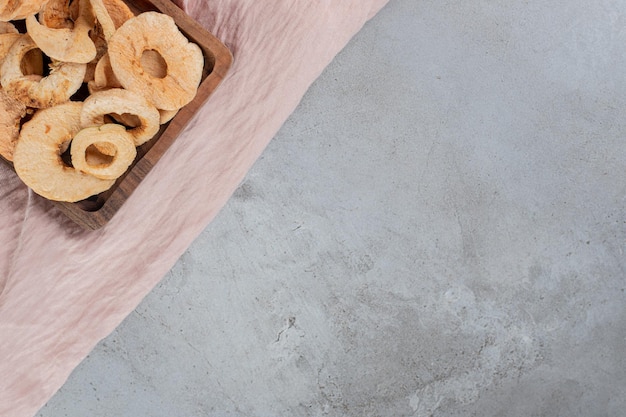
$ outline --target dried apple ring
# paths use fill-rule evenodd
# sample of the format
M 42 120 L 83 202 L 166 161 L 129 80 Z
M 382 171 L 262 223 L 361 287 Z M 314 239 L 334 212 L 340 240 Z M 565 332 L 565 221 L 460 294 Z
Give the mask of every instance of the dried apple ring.
M 74 136 L 82 129 L 80 123 L 80 115 L 83 103 L 69 102 L 36 112 L 32 119 L 24 124 L 14 152 L 13 161 L 16 172 L 23 182 L 36 193 L 48 199 L 56 201 L 76 202 L 100 193 L 110 188 L 114 184 L 114 180 L 105 180 L 86 174 L 66 165 L 61 158 L 61 151 Z
M 201 79 L 204 60 L 202 52 L 198 45 L 191 42 L 180 32 L 172 17 L 156 12 L 145 12 L 127 21 L 111 36 L 108 48 L 112 68 L 117 77 L 125 88 L 143 95 L 159 109 L 168 110 L 175 110 L 187 104 L 194 98 Z M 156 51 L 166 63 L 166 76 L 156 77 L 144 69 L 141 64 L 142 56 L 147 51 Z
M 40 76 L 43 75 L 43 56 L 40 50 L 35 49 L 27 52 L 22 60 L 21 65 L 22 73 L 26 75 L 31 75 L 35 74 Z M 11 48 L 15 42 L 23 36 L 21 33 L 5 33 L 0 35 L 0 67 L 4 61 L 4 58 L 8 55 Z
M 125 115 L 125 114 L 137 116 L 139 122 L 138 126 L 130 128 L 128 132 L 132 135 L 135 145 L 138 146 L 150 140 L 158 131 L 160 127 L 160 116 L 158 110 L 143 96 L 128 90 L 115 88 L 96 92 L 85 99 L 81 119 L 82 127 L 97 126 L 105 124 L 105 116 L 110 115 Z
M 89 0 L 79 0 L 79 15 L 72 28 L 50 28 L 39 23 L 34 15 L 26 17 L 26 24 L 27 32 L 38 46 L 45 54 L 53 59 L 65 62 L 79 63 L 86 64 L 93 60 L 96 56 L 96 47 L 89 35 L 89 31 L 95 26 L 95 19 Z
M 40 49 L 28 35 L 22 35 L 11 47 L 0 69 L 0 81 L 3 88 L 8 94 L 24 103 L 27 107 L 45 108 L 66 102 L 81 87 L 85 72 L 86 65 L 66 62 L 52 62 L 50 66 L 51 70 L 47 77 L 35 76 L 24 71 L 23 66 L 23 61 L 29 51 Z
M 112 69 L 108 53 L 100 58 L 95 68 L 93 79 L 87 83 L 90 94 L 100 91 L 112 88 L 118 88 L 122 86 L 116 77 Z M 167 74 L 167 65 L 161 56 L 155 51 L 150 50 L 143 53 L 141 59 L 141 64 L 145 71 L 154 76 L 162 78 Z M 171 120 L 178 113 L 179 109 L 171 110 L 165 110 L 159 109 L 160 119 L 160 124 L 164 124 Z M 130 125 L 128 119 L 120 121 L 116 116 L 115 119 L 128 126 Z M 106 5 L 111 4 L 111 0 Z
M 84 128 L 74 136 L 71 146 L 71 157 L 74 168 L 82 172 L 92 175 L 97 178 L 113 180 L 121 176 L 133 162 L 137 153 L 132 137 L 123 126 L 115 124 L 105 124 L 100 126 Z
M 0 155 L 12 162 L 14 149 L 19 136 L 21 119 L 26 115 L 26 106 L 19 101 L 12 98 L 0 89 Z

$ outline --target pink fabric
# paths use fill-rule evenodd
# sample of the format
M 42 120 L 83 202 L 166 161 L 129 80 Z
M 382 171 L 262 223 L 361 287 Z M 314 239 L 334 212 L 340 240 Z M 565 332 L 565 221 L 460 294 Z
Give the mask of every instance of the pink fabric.
M 270 140 L 296 106 L 308 87 L 335 55 L 388 0 L 284 0 L 268 2 L 252 0 L 188 1 L 181 6 L 232 49 L 235 60 L 230 74 L 178 140 L 108 225 L 95 232 L 83 231 L 47 202 L 28 191 L 8 168 L 0 165 L 0 230 L 2 241 L 0 248 L 0 415 L 6 417 L 33 416 L 64 382 L 75 366 L 134 309 L 143 298 L 159 281 L 226 202 Z

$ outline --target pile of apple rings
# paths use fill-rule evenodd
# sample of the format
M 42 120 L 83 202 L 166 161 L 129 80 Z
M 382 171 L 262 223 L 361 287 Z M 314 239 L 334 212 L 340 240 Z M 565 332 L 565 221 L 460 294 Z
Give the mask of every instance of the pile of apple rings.
M 76 202 L 108 190 L 136 159 L 136 148 L 154 137 L 162 125 L 172 119 L 181 108 L 193 100 L 202 77 L 204 59 L 201 49 L 183 35 L 170 16 L 152 11 L 135 15 L 122 0 L 20 0 L 0 0 L 0 155 L 13 163 L 17 175 L 36 193 L 50 200 Z M 86 97 L 76 101 L 76 94 L 80 89 L 87 90 Z M 22 33 L 16 28 L 19 20 L 25 28 Z

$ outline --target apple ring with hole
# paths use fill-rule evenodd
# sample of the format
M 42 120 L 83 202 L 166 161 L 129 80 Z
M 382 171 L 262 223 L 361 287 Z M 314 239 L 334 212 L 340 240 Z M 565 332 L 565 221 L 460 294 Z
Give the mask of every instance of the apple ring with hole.
M 80 116 L 83 104 L 78 102 L 69 102 L 36 112 L 31 120 L 24 124 L 14 151 L 13 160 L 15 171 L 22 181 L 36 193 L 50 200 L 70 202 L 76 202 L 98 194 L 107 190 L 114 184 L 114 180 L 104 180 L 81 172 L 65 164 L 61 158 L 61 154 L 68 144 L 82 129 L 80 122 Z
M 195 97 L 202 75 L 204 58 L 200 47 L 187 39 L 177 27 L 172 17 L 156 12 L 145 12 L 128 20 L 115 31 L 109 42 L 108 51 L 113 71 L 124 88 L 144 95 L 156 108 L 164 110 L 176 110 L 189 103 Z M 142 56 L 148 51 L 154 51 L 160 55 L 165 63 L 165 74 L 153 74 L 142 66 Z
M 21 62 L 21 69 L 23 74 L 28 75 L 32 75 L 43 76 L 43 55 L 39 49 L 34 49 L 27 52 Z M 25 35 L 18 33 L 5 33 L 0 35 L 0 68 L 14 43 Z
M 83 127 L 97 126 L 107 123 L 106 115 L 116 120 L 122 120 L 133 119 L 135 121 L 127 126 L 129 132 L 133 138 L 135 146 L 139 146 L 153 138 L 159 130 L 160 126 L 160 115 L 158 111 L 146 98 L 141 95 L 128 90 L 117 88 L 113 88 L 107 90 L 97 91 L 85 99 L 81 117 L 81 122 Z M 125 116 L 128 115 L 136 117 L 116 117 L 114 116 Z
M 91 95 L 99 91 L 107 90 L 113 88 L 122 88 L 122 85 L 116 77 L 111 67 L 108 53 L 102 56 L 95 67 L 93 79 L 88 82 L 88 90 Z M 142 66 L 147 67 L 154 73 L 165 73 L 165 64 L 160 62 L 161 58 L 153 50 L 152 53 L 147 53 L 143 55 Z M 165 124 L 175 117 L 179 110 L 165 110 L 159 109 L 160 120 L 159 124 Z M 115 119 L 128 126 L 132 126 L 128 122 L 128 118 L 124 121 L 120 121 L 116 116 Z
M 28 35 L 22 35 L 11 47 L 0 68 L 0 82 L 4 90 L 11 96 L 25 104 L 27 107 L 42 108 L 51 107 L 69 101 L 70 97 L 81 87 L 86 68 L 85 64 L 52 61 L 50 65 L 50 74 L 44 77 L 38 74 L 34 74 L 24 71 L 24 61 L 29 53 L 40 49 Z
M 27 33 L 44 53 L 51 58 L 59 61 L 86 64 L 90 62 L 95 58 L 97 53 L 95 44 L 88 34 L 95 27 L 95 18 L 89 0 L 79 0 L 79 12 L 78 17 L 74 23 L 72 28 L 52 28 L 45 26 L 38 22 L 37 18 L 33 15 L 26 17 L 26 23 Z
M 100 126 L 84 128 L 73 138 L 70 149 L 72 164 L 75 169 L 98 178 L 104 179 L 115 180 L 125 173 L 136 157 L 137 151 L 132 137 L 123 126 L 115 124 L 105 124 Z

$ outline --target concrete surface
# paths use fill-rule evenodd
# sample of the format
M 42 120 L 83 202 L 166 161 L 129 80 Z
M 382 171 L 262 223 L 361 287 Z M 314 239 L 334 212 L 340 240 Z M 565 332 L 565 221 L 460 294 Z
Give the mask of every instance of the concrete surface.
M 394 0 L 352 41 L 315 84 L 226 207 L 139 308 L 78 367 L 64 387 L 37 416 L 41 417 L 362 416 L 626 416 L 626 208 L 626 1 L 605 0 L 468 0 Z

